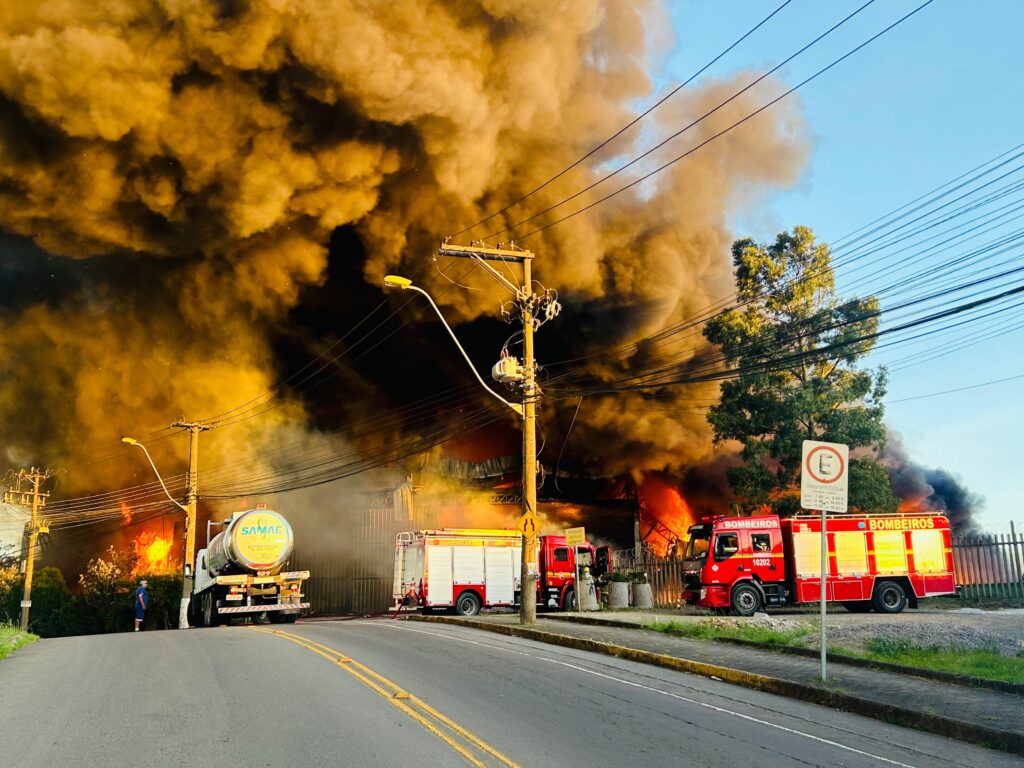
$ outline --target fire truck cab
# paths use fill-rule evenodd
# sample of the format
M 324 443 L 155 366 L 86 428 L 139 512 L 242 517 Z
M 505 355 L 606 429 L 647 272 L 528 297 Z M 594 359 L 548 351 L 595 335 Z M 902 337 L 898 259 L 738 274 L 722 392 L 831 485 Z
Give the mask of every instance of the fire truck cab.
M 689 529 L 689 539 L 684 556 L 684 600 L 688 603 L 748 616 L 764 608 L 819 601 L 821 594 L 821 522 L 817 515 L 780 519 L 776 514 L 752 517 L 707 517 Z M 855 612 L 899 613 L 908 604 L 915 609 L 919 598 L 956 593 L 948 519 L 941 515 L 865 516 L 842 515 L 829 519 L 827 527 L 827 556 L 826 597 Z

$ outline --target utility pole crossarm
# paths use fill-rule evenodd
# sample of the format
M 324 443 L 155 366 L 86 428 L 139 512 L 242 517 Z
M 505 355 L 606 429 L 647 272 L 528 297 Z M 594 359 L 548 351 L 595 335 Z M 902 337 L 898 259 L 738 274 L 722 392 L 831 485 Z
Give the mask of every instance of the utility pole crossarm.
M 459 246 L 442 244 L 438 251 L 439 255 L 461 258 L 469 258 L 482 267 L 496 280 L 510 291 L 520 300 L 524 300 L 529 295 L 530 289 L 529 282 L 521 288 L 510 281 L 487 262 L 492 261 L 519 263 L 525 265 L 535 257 L 532 252 L 519 250 L 496 248 L 479 248 L 471 246 Z

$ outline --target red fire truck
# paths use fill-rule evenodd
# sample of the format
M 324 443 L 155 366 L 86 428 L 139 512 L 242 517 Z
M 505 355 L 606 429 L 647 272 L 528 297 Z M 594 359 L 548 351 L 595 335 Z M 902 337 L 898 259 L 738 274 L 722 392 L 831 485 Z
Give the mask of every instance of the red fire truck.
M 397 533 L 393 593 L 397 604 L 412 602 L 426 610 L 450 610 L 460 615 L 473 616 L 486 607 L 515 607 L 520 603 L 521 536 L 517 531 L 486 529 L 441 529 Z M 611 568 L 611 552 L 607 546 L 596 548 L 590 543 L 575 548 L 567 546 L 564 536 L 545 535 L 538 538 L 537 603 L 540 608 L 563 609 L 575 607 L 575 574 L 577 552 L 581 567 L 589 565 L 595 578 Z
M 820 601 L 821 591 L 821 521 L 816 515 L 780 519 L 776 514 L 753 517 L 706 517 L 689 529 L 689 540 L 685 551 L 683 598 L 688 603 L 716 609 L 730 609 L 736 615 L 749 616 L 763 608 Z M 934 514 L 883 516 L 837 515 L 827 521 L 828 574 L 826 580 L 826 597 L 854 612 L 898 613 L 908 604 L 915 609 L 919 598 L 956 593 L 949 524 L 945 516 Z

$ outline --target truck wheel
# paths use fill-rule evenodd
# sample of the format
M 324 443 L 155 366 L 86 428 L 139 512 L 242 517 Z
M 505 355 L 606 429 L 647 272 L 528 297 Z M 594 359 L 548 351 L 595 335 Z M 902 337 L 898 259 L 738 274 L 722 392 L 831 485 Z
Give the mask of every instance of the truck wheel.
M 266 625 L 269 621 L 268 612 L 264 611 L 263 612 L 253 613 L 251 616 L 253 625 Z
M 741 583 L 733 588 L 731 595 L 731 608 L 733 614 L 741 616 L 753 616 L 762 606 L 762 599 L 760 591 L 752 584 L 748 583 Z
M 907 604 L 907 596 L 902 586 L 896 582 L 888 581 L 883 581 L 876 586 L 872 600 L 872 605 L 877 612 L 893 614 L 901 612 Z
M 467 591 L 459 595 L 455 605 L 455 614 L 463 616 L 474 616 L 479 614 L 481 607 L 481 602 L 479 598 L 475 593 Z
M 265 613 L 269 619 L 270 623 L 277 624 L 295 623 L 298 615 L 294 613 L 286 614 L 277 611 Z
M 211 627 L 215 626 L 215 617 L 216 609 L 214 602 L 212 591 L 208 591 L 203 595 L 202 608 L 202 622 L 204 627 Z
M 562 609 L 566 611 L 574 611 L 577 609 L 576 598 L 574 588 L 570 587 L 566 592 L 563 601 Z
M 870 612 L 872 605 L 872 600 L 863 600 L 861 601 L 843 601 L 842 604 L 847 611 L 854 613 L 865 613 Z

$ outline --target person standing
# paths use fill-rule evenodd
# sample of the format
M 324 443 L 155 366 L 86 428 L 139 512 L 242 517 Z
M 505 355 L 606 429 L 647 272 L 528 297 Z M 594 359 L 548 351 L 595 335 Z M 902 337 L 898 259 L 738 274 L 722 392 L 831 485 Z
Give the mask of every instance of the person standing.
M 139 585 L 134 594 L 134 604 L 135 626 L 134 631 L 138 632 L 144 619 L 149 600 L 147 588 L 148 585 L 146 580 L 141 580 Z

